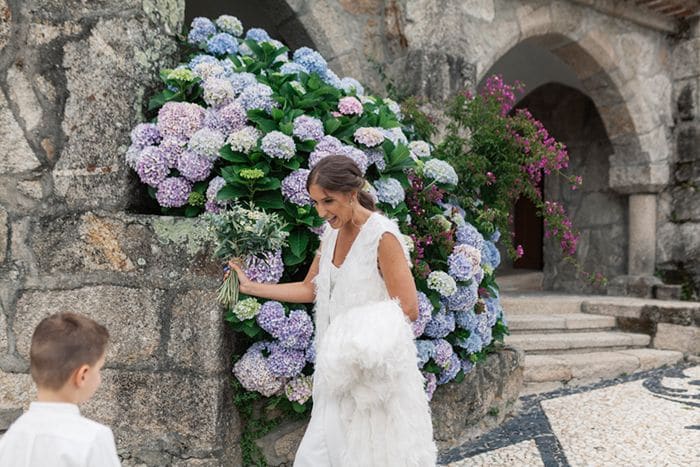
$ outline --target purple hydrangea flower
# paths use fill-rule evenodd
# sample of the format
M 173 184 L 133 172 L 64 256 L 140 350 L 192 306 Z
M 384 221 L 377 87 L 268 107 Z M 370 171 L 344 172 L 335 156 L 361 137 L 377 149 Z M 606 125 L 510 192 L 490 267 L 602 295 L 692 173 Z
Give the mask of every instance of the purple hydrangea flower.
M 281 250 L 275 250 L 277 251 L 264 253 L 261 258 L 255 256 L 251 256 L 247 258 L 245 266 L 246 275 L 252 280 L 256 282 L 267 283 L 277 283 L 281 278 L 284 271 L 284 267 Z
M 444 339 L 437 339 L 433 341 L 435 349 L 433 359 L 440 367 L 445 368 L 450 364 L 451 359 L 454 352 L 452 347 L 450 343 Z
M 207 157 L 191 151 L 186 151 L 179 158 L 177 168 L 181 175 L 191 182 L 195 182 L 205 180 L 210 174 L 213 167 L 213 163 L 211 159 Z
M 139 146 L 132 145 L 130 145 L 125 154 L 125 161 L 128 166 L 134 170 L 136 170 L 138 163 L 140 159 L 143 148 Z
M 461 368 L 461 363 L 459 359 L 458 355 L 453 353 L 450 358 L 450 360 L 446 368 L 442 371 L 438 377 L 437 382 L 438 385 L 442 385 L 447 383 L 451 381 L 456 377 L 459 372 Z
M 447 298 L 447 305 L 449 310 L 454 311 L 466 311 L 473 308 L 478 298 L 478 285 L 475 281 L 471 281 L 467 286 L 458 286 L 457 290 L 454 294 Z
M 186 140 L 170 137 L 168 137 L 163 139 L 160 145 L 160 148 L 165 156 L 169 168 L 177 168 L 178 162 L 180 157 L 186 150 L 187 144 Z
M 188 148 L 192 151 L 214 160 L 219 157 L 219 151 L 224 144 L 225 138 L 221 132 L 208 128 L 203 128 L 194 134 L 193 134 L 188 144 Z
M 497 297 L 495 298 L 489 298 L 485 299 L 486 311 L 488 318 L 488 323 L 489 327 L 493 327 L 496 323 L 499 317 L 501 317 L 503 313 L 503 309 L 500 303 L 500 301 Z
M 465 375 L 472 371 L 474 367 L 474 364 L 470 361 L 465 359 L 460 361 L 461 363 L 461 369 Z
M 269 343 L 268 349 L 270 353 L 267 359 L 267 364 L 270 371 L 274 376 L 286 378 L 293 378 L 299 375 L 306 363 L 305 351 L 301 350 L 292 349 L 284 346 L 277 342 Z
M 302 404 L 309 400 L 312 395 L 313 385 L 313 377 L 304 375 L 290 381 L 285 385 L 285 394 L 288 400 Z
M 374 184 L 376 191 L 377 198 L 380 202 L 388 204 L 394 208 L 404 201 L 405 197 L 405 192 L 400 182 L 394 178 L 384 178 L 376 181 Z
M 435 350 L 435 346 L 434 341 L 424 340 L 416 340 L 415 343 L 417 351 L 418 366 L 421 368 L 434 356 Z
M 315 72 L 322 76 L 327 68 L 327 62 L 319 53 L 307 47 L 301 47 L 294 52 L 293 57 L 293 61 L 303 67 L 307 73 L 311 73 Z
M 311 317 L 303 310 L 298 309 L 291 311 L 289 316 L 285 321 L 283 325 L 277 328 L 277 332 L 273 335 L 277 338 L 282 346 L 292 349 L 305 350 L 310 344 L 314 329 Z
M 434 373 L 422 372 L 425 379 L 425 390 L 428 400 L 432 400 L 432 398 L 437 387 L 437 377 Z
M 293 135 L 303 141 L 310 140 L 319 141 L 324 135 L 324 129 L 323 124 L 320 119 L 304 115 L 302 115 L 294 119 L 293 124 Z
M 291 173 L 281 181 L 281 191 L 285 199 L 286 200 L 300 206 L 311 205 L 312 200 L 306 188 L 306 184 L 310 170 L 306 169 L 300 169 Z
M 417 292 L 418 310 L 418 318 L 411 323 L 414 337 L 418 337 L 423 334 L 426 326 L 432 317 L 433 306 L 427 296 L 423 292 L 419 291 Z
M 157 126 L 152 123 L 140 123 L 133 128 L 130 134 L 132 145 L 142 149 L 147 146 L 155 145 L 159 144 L 162 138 Z
M 384 171 L 386 167 L 386 162 L 384 158 L 384 150 L 380 148 L 375 148 L 373 149 L 369 149 L 364 151 L 368 160 L 368 165 L 374 164 L 380 172 Z
M 330 155 L 335 155 L 339 154 L 343 147 L 343 144 L 335 137 L 328 135 L 321 138 L 316 145 L 313 152 L 309 155 L 308 164 L 310 170 L 322 159 Z
M 164 138 L 171 136 L 181 140 L 190 138 L 196 131 L 202 128 L 205 112 L 204 108 L 196 104 L 184 102 L 166 102 L 159 111 L 157 124 L 158 129 Z
M 228 55 L 235 54 L 238 50 L 238 42 L 235 37 L 225 32 L 222 32 L 214 35 L 207 40 L 207 50 L 211 53 L 217 55 Z
M 338 154 L 348 157 L 353 160 L 358 167 L 362 173 L 364 175 L 368 167 L 368 162 L 367 157 L 363 151 L 353 146 L 345 145 L 340 150 Z
M 267 343 L 261 342 L 251 346 L 243 356 L 234 366 L 233 373 L 238 380 L 246 390 L 258 392 L 266 397 L 270 397 L 280 392 L 283 388 L 284 380 L 275 376 L 268 367 L 267 361 L 262 352 Z
M 264 330 L 273 336 L 277 333 L 279 328 L 284 325 L 286 318 L 284 307 L 280 302 L 271 300 L 264 303 L 261 307 L 256 318 L 258 325 Z
M 374 147 L 382 144 L 385 138 L 383 132 L 381 128 L 373 127 L 360 127 L 355 131 L 353 136 L 355 141 L 360 144 L 362 144 L 367 147 Z
M 349 97 L 344 97 L 339 100 L 338 109 L 339 112 L 344 115 L 359 115 L 362 113 L 363 109 L 362 103 L 356 98 L 351 96 L 347 96 Z
M 231 83 L 236 94 L 236 95 L 240 95 L 246 88 L 252 85 L 258 84 L 256 77 L 254 74 L 247 72 L 241 72 L 239 73 L 234 73 L 227 77 Z
M 148 146 L 142 150 L 136 168 L 137 172 L 141 181 L 153 187 L 157 187 L 166 177 L 169 173 L 168 162 L 164 153 L 158 146 Z
M 204 122 L 205 127 L 216 130 L 225 135 L 229 135 L 233 131 L 242 128 L 247 123 L 247 116 L 244 108 L 239 103 L 234 101 L 217 109 L 208 109 Z
M 475 248 L 480 251 L 483 246 L 484 240 L 483 236 L 479 232 L 474 226 L 466 222 L 459 226 L 456 231 L 456 237 L 457 243 L 466 244 L 471 246 Z
M 273 91 L 269 86 L 259 83 L 254 83 L 244 88 L 239 97 L 239 102 L 246 110 L 259 109 L 269 112 L 279 104 L 272 98 Z
M 479 250 L 467 244 L 456 244 L 448 258 L 448 273 L 458 281 L 466 281 L 472 278 L 479 267 L 481 260 L 481 254 Z
M 476 334 L 478 334 L 481 339 L 483 346 L 487 346 L 492 340 L 492 330 L 489 324 L 489 318 L 487 313 L 481 313 L 476 315 Z
M 443 307 L 439 312 L 432 316 L 425 329 L 424 334 L 429 337 L 436 338 L 443 338 L 455 330 L 455 318 L 453 312 L 447 312 Z
M 219 176 L 215 176 L 209 183 L 206 193 L 206 197 L 208 201 L 216 201 L 217 196 L 219 191 L 224 187 L 226 183 L 224 179 Z
M 191 184 L 185 178 L 179 177 L 168 177 L 159 184 L 156 194 L 156 198 L 159 204 L 164 207 L 179 207 L 183 206 L 187 203 L 191 190 Z
M 261 141 L 261 148 L 265 154 L 273 158 L 276 158 L 288 160 L 295 156 L 296 151 L 296 147 L 293 139 L 281 132 L 277 131 L 272 131 L 263 137 Z
M 268 33 L 264 29 L 258 28 L 252 28 L 247 31 L 245 38 L 253 40 L 258 42 L 267 41 L 271 39 Z
M 314 364 L 315 362 L 316 355 L 314 342 L 312 341 L 311 343 L 306 350 L 305 354 L 305 358 L 308 363 Z
M 206 41 L 209 36 L 216 33 L 216 27 L 212 21 L 204 17 L 197 17 L 193 19 L 190 28 L 191 28 L 188 35 L 188 42 L 194 45 L 198 45 Z

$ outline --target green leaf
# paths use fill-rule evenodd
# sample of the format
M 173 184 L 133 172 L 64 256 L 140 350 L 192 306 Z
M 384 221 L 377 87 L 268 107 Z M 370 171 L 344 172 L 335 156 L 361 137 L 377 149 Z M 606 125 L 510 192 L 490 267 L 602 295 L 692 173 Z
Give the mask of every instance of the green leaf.
M 440 374 L 442 372 L 442 368 L 438 365 L 437 365 L 432 359 L 427 362 L 423 368 L 423 371 L 430 373 L 436 374 Z
M 460 369 L 458 373 L 455 377 L 453 381 L 458 384 L 460 384 L 465 379 L 465 375 L 463 370 Z
M 217 194 L 217 201 L 226 201 L 240 198 L 249 196 L 249 191 L 247 187 L 238 185 L 231 185 L 227 183 Z
M 293 135 L 293 124 L 289 122 L 285 123 L 280 123 L 279 126 L 280 131 L 289 136 Z
M 292 402 L 292 409 L 297 413 L 301 414 L 306 412 L 307 408 L 307 406 L 303 404 L 299 404 L 298 402 Z
M 312 140 L 308 140 L 306 141 L 300 142 L 296 144 L 298 150 L 301 151 L 307 152 L 311 152 L 315 149 L 316 143 L 316 142 Z
M 277 108 L 273 108 L 271 112 L 271 115 L 274 120 L 278 122 L 284 117 L 284 113 L 281 109 Z
M 302 227 L 293 230 L 290 234 L 288 241 L 290 249 L 295 256 L 299 257 L 303 255 L 306 250 L 309 243 L 310 237 L 310 233 L 307 229 Z
M 247 164 L 249 161 L 248 157 L 243 153 L 231 150 L 231 146 L 227 144 L 220 149 L 219 153 L 223 159 L 236 164 Z
M 281 181 L 277 178 L 269 177 L 265 177 L 255 182 L 255 189 L 262 191 L 274 190 L 281 187 Z
M 186 217 L 190 218 L 195 217 L 201 213 L 201 207 L 197 206 L 187 206 L 185 209 L 185 217 Z
M 288 249 L 283 250 L 283 261 L 286 266 L 293 266 L 302 263 L 306 259 L 306 255 L 300 256 L 295 255 Z
M 282 209 L 284 206 L 284 200 L 281 192 L 277 191 L 266 191 L 261 193 L 256 193 L 254 200 L 255 204 L 259 207 L 265 209 Z

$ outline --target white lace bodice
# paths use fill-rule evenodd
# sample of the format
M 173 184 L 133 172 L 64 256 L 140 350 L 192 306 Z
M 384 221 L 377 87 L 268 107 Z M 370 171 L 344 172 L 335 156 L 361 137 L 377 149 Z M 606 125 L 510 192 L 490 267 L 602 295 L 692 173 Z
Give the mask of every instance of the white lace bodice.
M 385 232 L 393 234 L 399 241 L 403 248 L 407 261 L 410 261 L 405 243 L 396 223 L 378 213 L 373 213 L 364 224 L 353 243 L 342 265 L 336 269 L 332 262 L 338 231 L 327 225 L 321 237 L 319 272 L 315 279 L 316 293 L 315 319 L 316 323 L 316 343 L 320 340 L 333 319 L 352 308 L 386 300 L 390 298 L 378 268 L 377 258 L 379 241 Z

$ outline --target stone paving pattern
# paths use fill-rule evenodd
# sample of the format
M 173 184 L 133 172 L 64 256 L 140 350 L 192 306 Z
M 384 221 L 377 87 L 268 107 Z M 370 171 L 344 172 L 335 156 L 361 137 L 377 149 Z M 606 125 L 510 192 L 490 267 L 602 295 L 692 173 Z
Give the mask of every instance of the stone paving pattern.
M 700 466 L 700 364 L 682 363 L 676 365 L 573 389 L 560 390 L 544 394 L 522 397 L 520 410 L 499 428 L 461 447 L 442 454 L 441 461 L 449 467 L 465 467 L 471 465 L 514 466 L 618 466 L 622 465 L 657 466 Z

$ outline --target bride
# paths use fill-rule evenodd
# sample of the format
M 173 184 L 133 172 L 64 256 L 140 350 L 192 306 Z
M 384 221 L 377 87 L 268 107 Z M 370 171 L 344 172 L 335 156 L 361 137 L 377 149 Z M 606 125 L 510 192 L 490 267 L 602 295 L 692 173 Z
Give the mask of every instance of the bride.
M 410 466 L 435 466 L 437 452 L 432 436 L 432 426 L 427 398 L 423 389 L 423 379 L 417 367 L 415 346 L 409 322 L 416 319 L 418 313 L 416 289 L 409 267 L 408 253 L 396 224 L 377 212 L 371 195 L 362 190 L 366 183 L 356 163 L 344 156 L 328 156 L 321 160 L 308 175 L 307 187 L 318 214 L 328 222 L 321 237 L 321 245 L 304 280 L 296 283 L 266 284 L 251 282 L 238 264 L 230 264 L 240 279 L 240 291 L 246 294 L 285 302 L 315 303 L 316 357 L 311 420 L 296 454 L 294 467 L 345 466 L 349 467 Z

